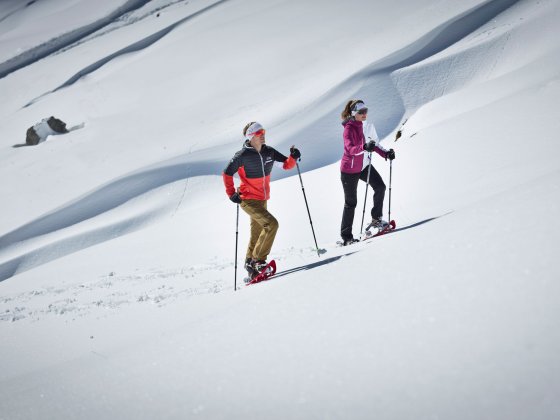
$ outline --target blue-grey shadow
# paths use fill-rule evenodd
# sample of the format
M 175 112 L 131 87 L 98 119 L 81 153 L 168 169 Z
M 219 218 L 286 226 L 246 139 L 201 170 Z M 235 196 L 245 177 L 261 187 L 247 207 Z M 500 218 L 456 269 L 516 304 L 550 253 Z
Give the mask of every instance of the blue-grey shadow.
M 315 262 L 290 269 L 282 271 L 274 275 L 272 278 L 276 278 L 288 275 L 297 272 L 310 270 L 319 267 L 335 262 L 339 260 L 344 257 L 349 256 L 355 253 L 359 252 L 359 250 L 354 251 Z M 453 212 L 449 212 L 440 216 L 433 217 L 396 229 L 392 232 L 404 231 L 410 229 L 415 228 L 450 214 Z
M 391 233 L 403 231 L 418 227 L 425 224 L 446 216 L 452 213 L 452 211 L 449 212 L 444 214 L 443 215 L 430 218 L 421 221 L 408 225 L 402 227 L 398 227 L 391 232 Z
M 310 270 L 324 265 L 330 264 L 337 261 L 343 257 L 351 255 L 358 251 L 352 251 L 352 252 L 322 260 L 290 269 L 282 271 L 274 275 L 273 278 L 277 278 L 280 277 L 297 272 Z

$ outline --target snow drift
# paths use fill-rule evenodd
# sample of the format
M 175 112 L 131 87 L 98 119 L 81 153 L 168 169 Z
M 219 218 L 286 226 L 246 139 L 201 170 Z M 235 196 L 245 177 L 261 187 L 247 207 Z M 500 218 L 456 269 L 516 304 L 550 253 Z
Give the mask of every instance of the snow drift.
M 5 345 L 0 349 L 0 413 L 7 418 L 226 418 L 472 418 L 529 419 L 558 417 L 559 295 L 556 264 L 560 178 L 554 134 L 560 129 L 556 106 L 560 94 L 559 7 L 553 0 L 488 1 L 344 2 L 173 1 L 73 3 L 52 0 L 21 5 L 14 0 L 0 4 L 1 137 L 0 330 Z M 235 208 L 224 194 L 219 173 L 240 145 L 242 126 L 255 118 L 267 127 L 268 141 L 281 151 L 296 143 L 302 152 L 302 175 L 319 244 L 327 253 L 317 258 L 297 173 L 276 173 L 269 207 L 281 223 L 272 254 L 280 266 L 277 279 L 233 292 Z M 386 147 L 394 147 L 392 210 L 401 230 L 351 248 L 335 248 L 343 202 L 337 163 L 341 152 L 339 113 L 349 98 L 364 98 Z M 28 125 L 51 113 L 85 128 L 30 148 L 13 148 Z M 247 220 L 240 218 L 240 262 L 247 239 Z M 388 183 L 388 163 L 378 159 L 373 163 Z M 52 24 L 54 11 L 65 15 L 64 25 Z M 399 128 L 404 137 L 393 142 Z

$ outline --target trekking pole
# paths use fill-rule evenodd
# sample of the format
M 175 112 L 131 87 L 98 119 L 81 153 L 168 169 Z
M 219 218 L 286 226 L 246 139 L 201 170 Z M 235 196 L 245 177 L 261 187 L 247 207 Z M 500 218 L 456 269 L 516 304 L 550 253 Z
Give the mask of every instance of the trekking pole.
M 318 256 L 320 258 L 320 254 L 316 239 L 312 221 L 308 204 L 306 197 L 305 190 L 303 184 L 298 162 L 296 160 L 296 165 L 299 177 L 306 206 L 309 218 L 315 245 Z
M 237 204 L 237 209 L 236 226 L 236 230 L 235 251 L 235 260 L 234 267 L 235 265 L 234 285 L 234 291 L 236 291 L 237 270 L 237 265 L 238 257 L 237 259 L 238 251 L 238 235 L 239 215 L 239 204 Z
M 369 152 L 368 155 L 369 163 L 368 170 L 368 174 L 366 183 L 366 187 L 364 203 L 362 218 L 360 232 L 360 237 L 362 234 L 363 226 L 364 222 L 365 212 L 367 201 L 367 194 L 369 186 L 369 182 L 371 169 L 371 152 Z
M 389 188 L 389 195 L 388 214 L 388 220 L 390 223 L 391 219 L 391 202 L 392 178 L 392 160 L 390 160 L 390 169 Z

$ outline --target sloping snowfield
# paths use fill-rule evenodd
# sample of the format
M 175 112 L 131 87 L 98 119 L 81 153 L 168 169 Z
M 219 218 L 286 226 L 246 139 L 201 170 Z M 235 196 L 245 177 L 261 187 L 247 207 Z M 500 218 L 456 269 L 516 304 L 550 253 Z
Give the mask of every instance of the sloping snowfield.
M 560 271 L 557 267 L 560 201 L 559 133 L 560 65 L 560 4 L 555 0 L 335 1 L 178 0 L 126 1 L 4 0 L 0 5 L 0 304 L 0 419 L 300 418 L 305 419 L 551 419 L 560 417 Z M 269 208 L 281 224 L 270 258 L 276 259 L 280 273 L 271 281 L 243 288 L 243 262 L 249 231 L 247 216 L 240 212 L 238 266 L 235 274 L 236 206 L 226 197 L 220 173 L 242 143 L 242 126 L 256 119 L 267 128 L 267 143 L 285 153 L 293 143 L 302 151 L 301 174 L 275 169 Z M 391 214 L 399 228 L 394 233 L 345 248 L 337 248 L 343 202 L 339 165 L 342 149 L 340 111 L 351 98 L 363 98 L 385 147 L 396 151 L 391 174 Z M 24 147 L 26 128 L 52 115 L 79 129 L 32 147 Z M 354 234 L 359 235 L 365 186 L 359 185 Z M 389 163 L 377 156 L 372 163 L 389 185 Z M 321 255 L 317 254 L 301 187 L 305 192 Z

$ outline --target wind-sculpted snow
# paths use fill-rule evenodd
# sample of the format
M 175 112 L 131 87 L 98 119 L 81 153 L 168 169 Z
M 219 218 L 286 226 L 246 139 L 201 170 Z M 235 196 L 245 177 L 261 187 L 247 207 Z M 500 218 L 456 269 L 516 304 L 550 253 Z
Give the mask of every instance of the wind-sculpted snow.
M 381 138 L 385 137 L 393 131 L 407 112 L 415 110 L 406 107 L 412 100 L 400 93 L 408 94 L 414 77 L 415 65 L 441 53 L 471 34 L 518 1 L 516 0 L 493 0 L 473 9 L 434 29 L 412 44 L 365 68 L 350 77 L 317 100 L 310 113 L 312 117 L 298 127 L 299 116 L 291 116 L 279 128 L 279 135 L 274 146 L 283 151 L 293 144 L 294 138 L 307 138 L 306 153 L 311 159 L 303 158 L 301 165 L 303 172 L 329 165 L 339 159 L 339 150 L 324 147 L 324 140 L 331 138 L 340 130 L 337 122 L 330 117 L 337 112 L 343 97 L 362 97 L 374 111 L 375 123 Z M 36 239 L 82 223 L 91 223 L 129 201 L 171 183 L 187 178 L 220 174 L 224 164 L 231 156 L 223 148 L 220 152 L 206 150 L 178 157 L 152 166 L 115 180 L 63 206 L 0 237 L 0 255 L 9 254 L 0 267 L 0 280 L 8 278 L 18 271 L 32 267 L 137 229 L 149 220 L 155 220 L 157 214 L 169 203 L 150 209 L 143 215 L 136 215 L 103 228 L 71 234 L 68 238 L 56 239 L 50 244 L 37 246 Z M 195 13 L 142 40 L 135 43 L 85 68 L 57 89 L 70 86 L 85 75 L 94 71 L 116 57 L 148 47 L 185 22 L 227 0 L 222 0 Z M 445 83 L 449 88 L 458 89 L 475 77 L 476 71 L 469 78 L 457 74 L 452 82 L 445 60 L 429 70 L 431 84 L 437 84 L 443 78 L 436 75 L 446 75 Z M 488 48 L 479 48 L 477 44 L 458 49 L 452 60 L 464 57 L 471 62 L 488 62 Z M 445 89 L 436 89 L 427 94 L 415 96 L 414 108 L 447 93 Z M 484 42 L 499 45 L 503 38 L 502 33 L 488 38 Z M 281 170 L 275 174 L 274 180 L 292 175 Z M 401 68 L 407 71 L 401 79 L 395 75 Z M 283 125 L 297 128 L 286 129 Z
M 158 210 L 152 210 L 143 212 L 137 216 L 129 215 L 123 221 L 112 222 L 107 226 L 89 229 L 85 232 L 80 232 L 73 234 L 67 234 L 61 239 L 51 240 L 47 245 L 23 244 L 24 249 L 23 253 L 14 258 L 9 259 L 5 262 L 0 263 L 0 281 L 4 280 L 16 274 L 46 263 L 74 252 L 131 232 L 146 224 L 157 216 Z M 41 230 L 41 222 L 33 224 Z
M 22 5 L 20 4 L 15 10 L 11 10 L 7 13 L 4 16 L 0 17 L 0 23 L 1 23 L 6 20 L 10 17 L 15 14 L 21 10 L 26 8 L 30 6 L 36 2 L 36 0 L 31 0 L 26 2 Z
M 20 69 L 36 62 L 88 36 L 111 23 L 123 15 L 141 7 L 150 1 L 148 0 L 128 0 L 125 4 L 114 11 L 104 18 L 83 27 L 76 29 L 28 50 L 19 55 L 8 60 L 0 64 L 0 79 Z M 9 15 L 3 19 L 7 19 Z
M 103 186 L 43 216 L 0 237 L 0 262 L 0 281 L 10 277 L 16 272 L 36 266 L 76 251 L 125 234 L 135 230 L 156 218 L 157 214 L 168 208 L 176 208 L 176 203 L 158 202 L 150 205 L 139 214 L 128 214 L 123 220 L 119 220 L 101 228 L 96 227 L 75 233 L 71 233 L 46 245 L 37 245 L 34 240 L 86 222 L 95 223 L 96 218 L 112 211 L 132 200 L 171 183 L 184 179 L 186 175 L 193 177 L 219 174 L 227 158 L 223 156 L 212 161 L 208 160 L 207 151 L 176 157 L 170 161 L 125 176 Z M 14 252 L 18 257 L 13 257 Z
M 451 84 L 455 90 L 468 84 L 477 73 L 473 70 L 471 77 L 466 77 L 462 74 L 451 72 L 447 63 L 440 63 L 440 67 L 432 68 L 423 83 L 433 85 L 439 83 L 444 76 L 449 86 L 449 90 L 436 90 L 424 95 L 411 89 L 418 80 L 414 71 L 406 81 L 394 81 L 394 72 L 422 62 L 441 53 L 476 31 L 520 0 L 493 0 L 466 12 L 434 29 L 413 43 L 383 59 L 373 63 L 350 77 L 318 99 L 312 107 L 315 112 L 306 125 L 296 132 L 290 133 L 293 138 L 317 138 L 318 126 L 324 134 L 307 150 L 314 156 L 322 156 L 322 159 L 315 159 L 306 169 L 314 169 L 334 162 L 340 158 L 339 154 L 324 155 L 324 140 L 341 131 L 339 123 L 332 120 L 332 115 L 337 115 L 340 111 L 340 105 L 348 97 L 362 98 L 370 107 L 378 135 L 383 139 L 395 131 L 404 118 L 411 114 L 420 106 L 451 91 Z M 460 50 L 456 55 L 469 61 L 469 68 L 478 69 L 476 63 L 485 63 L 488 58 L 488 50 L 476 46 L 468 46 Z M 503 40 L 501 35 L 496 38 L 491 37 L 486 39 L 486 43 L 499 43 Z M 414 100 L 414 107 L 409 106 Z
M 45 96 L 72 85 L 85 76 L 96 71 L 97 70 L 114 59 L 127 54 L 144 50 L 164 37 L 179 26 L 229 0 L 220 0 L 215 3 L 200 10 L 151 35 L 140 40 L 126 47 L 95 62 L 81 70 L 65 82 L 50 92 L 44 94 L 25 105 L 27 107 L 33 104 L 38 100 Z
M 34 237 L 45 235 L 94 218 L 131 200 L 157 188 L 182 179 L 188 174 L 192 176 L 201 176 L 219 173 L 218 163 L 208 163 L 204 161 L 189 162 L 188 157 L 174 158 L 171 164 L 164 163 L 156 167 L 125 176 L 105 185 L 62 207 L 36 220 L 0 237 L 0 250 L 4 249 L 10 245 L 25 241 Z M 183 162 L 177 163 L 182 158 Z
M 155 0 L 125 19 L 100 30 L 89 39 L 3 79 L 1 171 L 0 289 L 0 358 L 0 417 L 73 419 L 236 418 L 350 418 L 354 419 L 479 418 L 527 420 L 560 418 L 560 339 L 558 319 L 560 288 L 556 246 L 560 229 L 560 183 L 557 105 L 560 98 L 560 2 L 553 0 L 507 2 L 483 0 L 396 2 L 253 0 L 230 2 L 182 26 L 147 49 L 117 59 L 83 79 L 23 110 L 21 105 L 59 85 L 86 66 L 167 26 L 211 2 L 192 0 L 171 7 L 157 19 L 142 19 L 122 30 L 114 29 L 176 0 Z M 276 279 L 241 288 L 251 220 L 225 194 L 220 172 L 242 143 L 240 129 L 251 117 L 267 126 L 267 143 L 284 153 L 294 142 L 300 149 L 305 198 L 296 172 L 276 169 L 269 208 L 281 225 L 268 258 L 278 262 Z M 385 143 L 397 151 L 392 165 L 376 156 L 373 163 L 388 187 L 383 209 L 398 222 L 395 232 L 346 247 L 336 247 L 344 201 L 338 164 L 342 147 L 339 112 L 350 97 L 365 98 Z M 72 122 L 86 122 L 84 129 L 26 148 L 10 148 L 25 127 L 52 111 Z M 16 25 L 20 15 L 38 22 L 40 7 L 30 7 L 2 24 Z M 358 234 L 365 184 L 360 183 L 353 234 Z M 76 7 L 65 30 L 84 25 Z M 406 121 L 401 140 L 387 144 L 401 120 Z M 4 0 L 0 17 L 19 6 L 17 0 Z M 65 0 L 48 0 L 35 5 L 57 4 L 66 11 Z M 311 227 L 324 254 L 317 255 Z M 76 1 L 83 9 L 99 2 Z M 107 9 L 112 0 L 99 0 Z
M 363 70 L 360 75 L 363 81 L 362 91 L 371 102 L 381 105 L 376 107 L 376 118 L 380 123 L 376 124 L 379 136 L 383 138 L 393 132 L 404 116 L 416 110 L 405 105 L 408 98 L 397 90 L 391 75 L 396 71 L 424 61 L 441 53 L 473 33 L 520 0 L 493 0 L 475 8 L 436 28 L 412 44 L 384 59 Z M 454 78 L 457 82 L 455 88 L 468 85 L 470 80 L 452 72 L 447 66 L 442 65 L 432 73 L 431 81 L 437 81 L 440 77 L 433 77 L 434 74 L 446 75 L 448 80 Z M 468 58 L 472 62 L 479 62 L 485 59 L 484 55 L 486 51 L 473 51 L 472 47 L 462 48 L 459 54 Z M 450 91 L 440 91 L 436 94 L 428 95 L 414 95 L 417 99 L 418 107 L 432 100 L 436 97 L 444 95 Z M 377 97 L 389 99 L 388 105 L 377 102 Z M 495 41 L 491 38 L 488 42 Z

